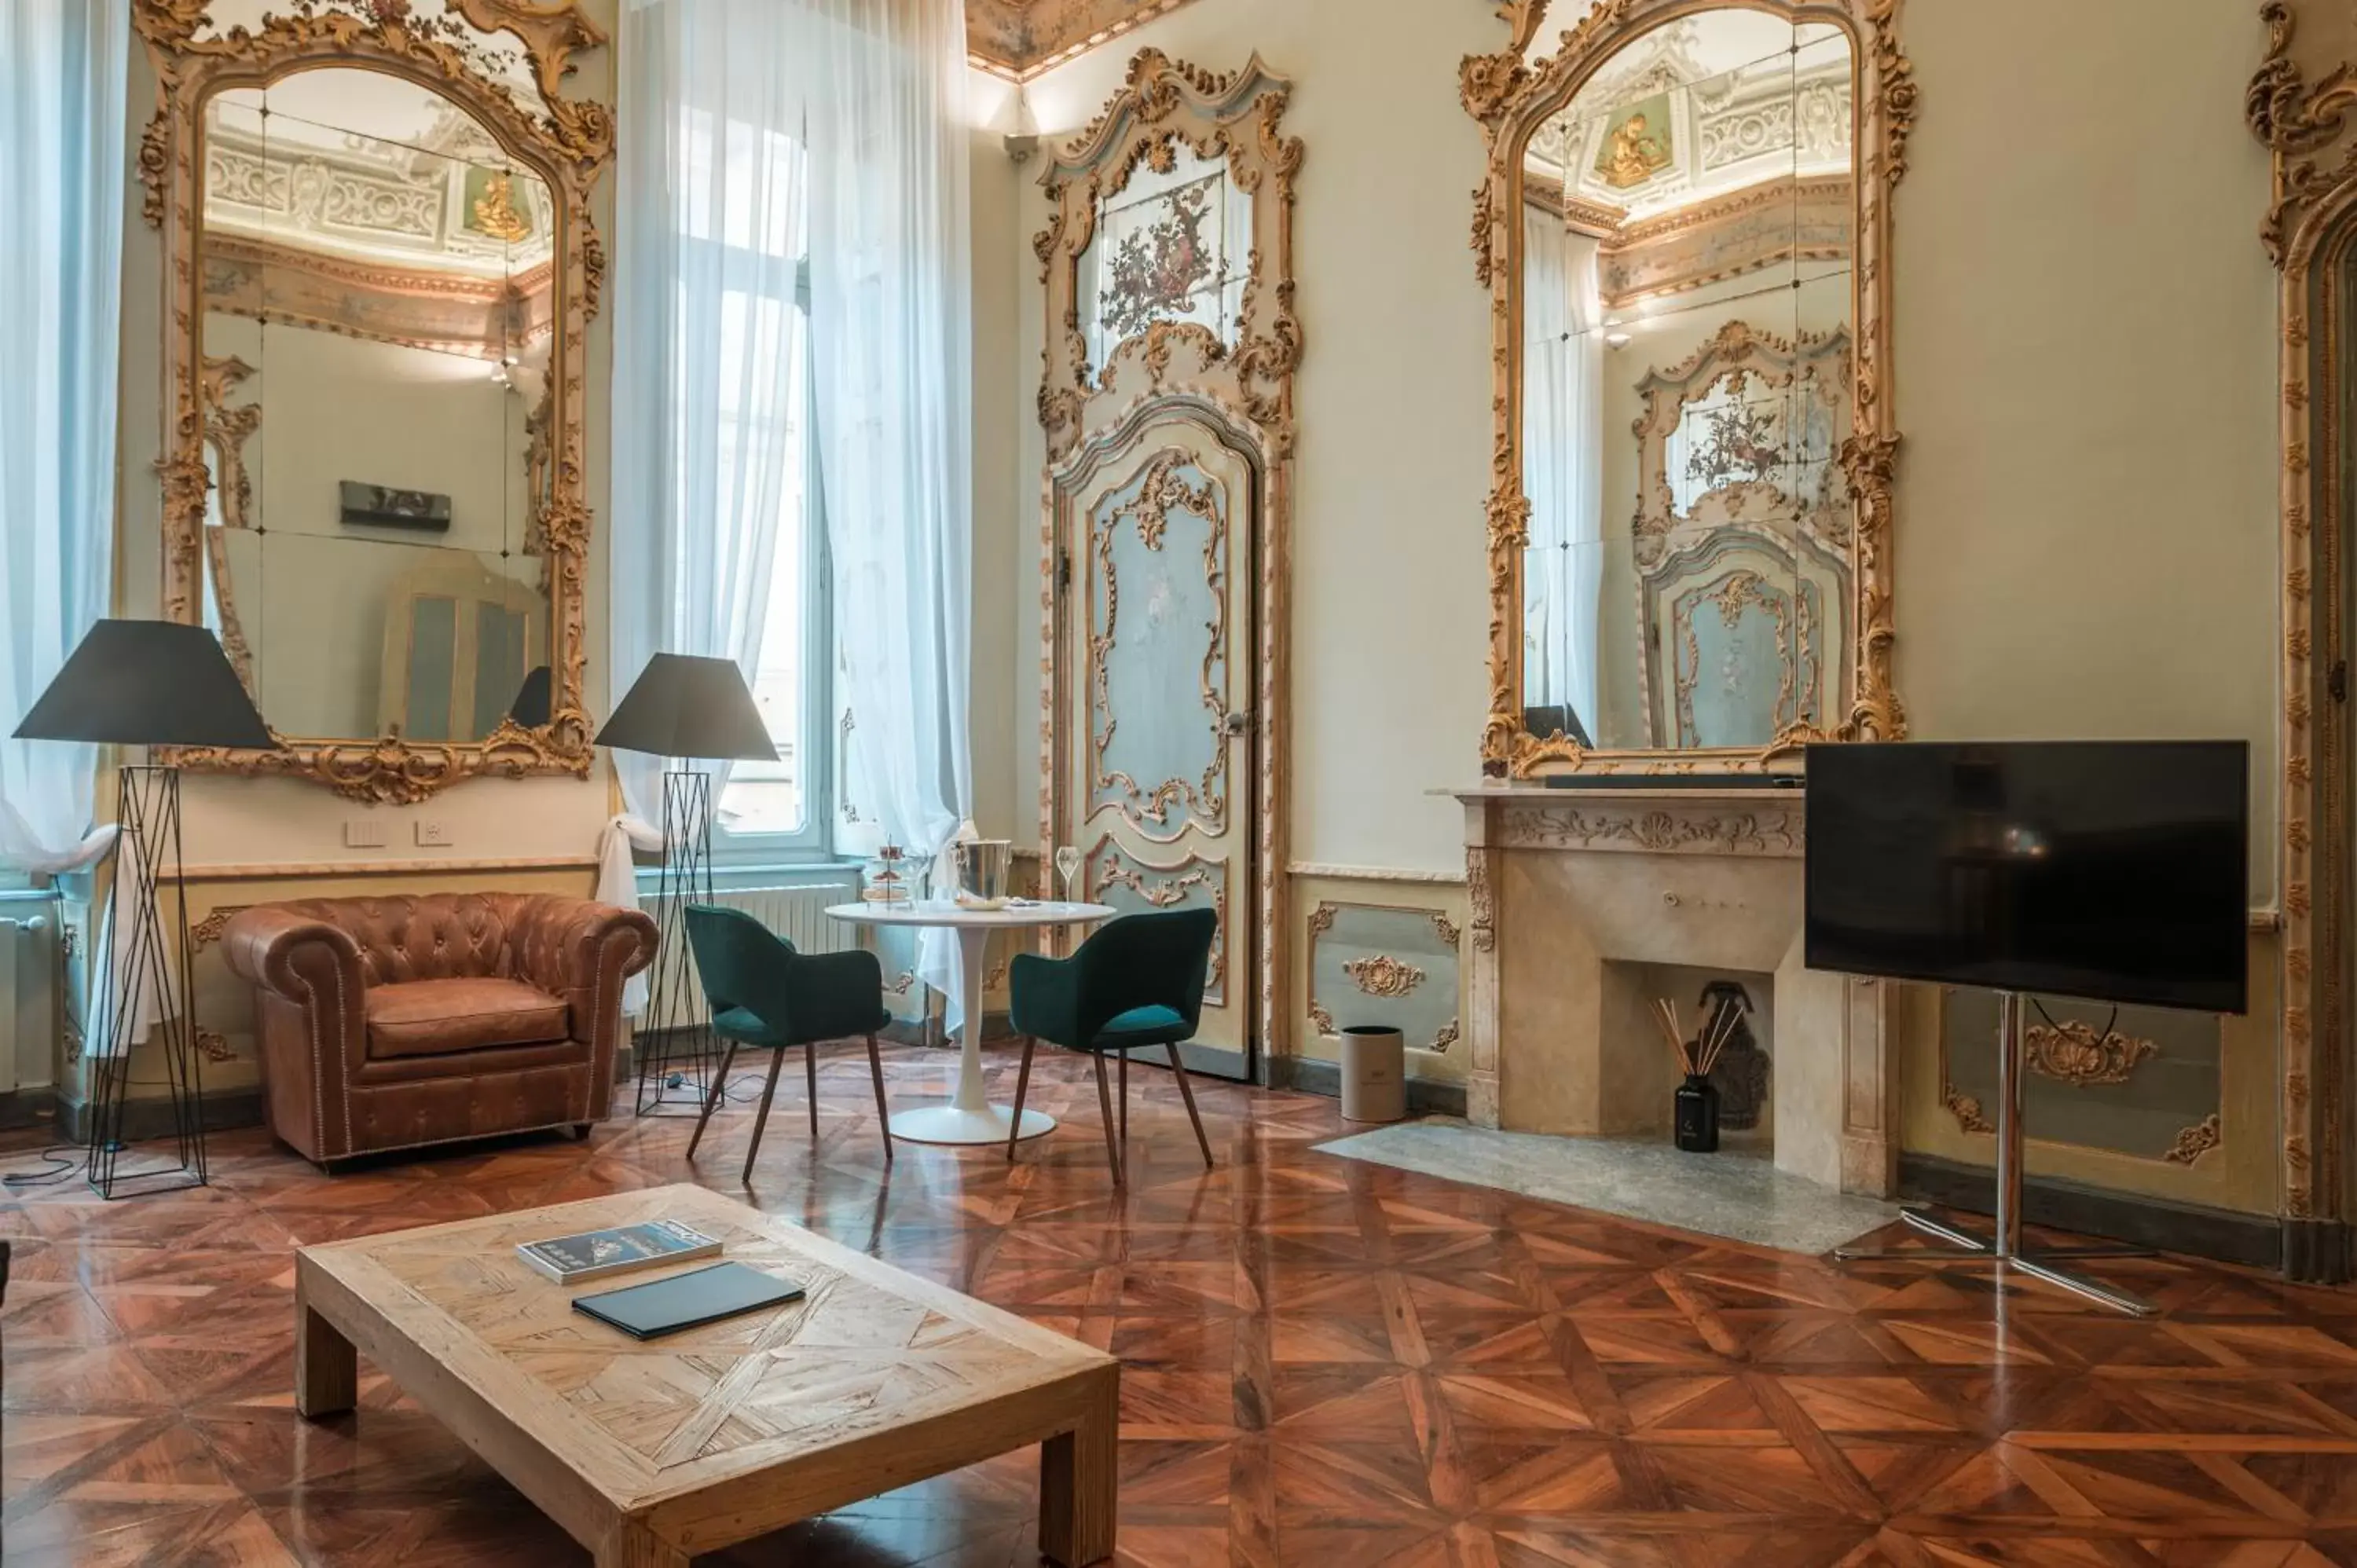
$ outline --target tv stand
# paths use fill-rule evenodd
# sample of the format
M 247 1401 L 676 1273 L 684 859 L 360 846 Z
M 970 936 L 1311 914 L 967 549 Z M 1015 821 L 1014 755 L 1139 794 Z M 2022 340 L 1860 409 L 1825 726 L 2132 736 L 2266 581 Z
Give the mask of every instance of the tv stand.
M 1908 1225 L 1946 1244 L 1941 1247 L 1887 1250 L 1836 1249 L 1833 1257 L 1842 1262 L 1871 1260 L 1931 1262 L 1979 1262 L 2018 1271 L 2138 1318 L 2155 1315 L 2158 1309 L 2149 1302 L 2051 1264 L 2053 1260 L 2149 1255 L 2146 1250 L 2111 1246 L 2054 1249 L 2032 1256 L 2021 1249 L 2023 1154 L 2022 1090 L 2026 1059 L 2022 1015 L 2027 998 L 2019 992 L 2001 991 L 1999 1000 L 1996 1124 L 1996 1210 L 1993 1234 L 1986 1238 L 1914 1208 L 1902 1208 L 1901 1219 Z

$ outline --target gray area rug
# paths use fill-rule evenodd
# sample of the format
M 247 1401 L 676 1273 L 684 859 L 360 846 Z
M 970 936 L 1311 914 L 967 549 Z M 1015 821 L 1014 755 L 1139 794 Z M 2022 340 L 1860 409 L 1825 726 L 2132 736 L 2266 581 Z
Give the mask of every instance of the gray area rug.
M 1317 1145 L 1321 1152 L 1738 1241 L 1812 1255 L 1823 1253 L 1897 1219 L 1897 1205 L 1836 1192 L 1776 1169 L 1767 1158 L 1746 1153 L 1684 1155 L 1665 1142 L 1544 1135 L 1488 1130 L 1447 1117 L 1380 1127 Z

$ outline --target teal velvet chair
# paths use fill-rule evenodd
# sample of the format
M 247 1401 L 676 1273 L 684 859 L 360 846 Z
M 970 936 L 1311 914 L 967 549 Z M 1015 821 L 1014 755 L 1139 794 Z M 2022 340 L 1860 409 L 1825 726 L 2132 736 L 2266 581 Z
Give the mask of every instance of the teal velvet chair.
M 1018 953 L 1010 967 L 1012 1024 L 1025 1038 L 1013 1117 L 1018 1130 L 1034 1050 L 1040 1038 L 1092 1057 L 1109 1159 L 1116 1186 L 1123 1184 L 1126 1135 L 1126 1067 L 1130 1051 L 1159 1046 L 1166 1051 L 1208 1168 L 1214 1162 L 1178 1047 L 1197 1031 L 1218 920 L 1211 910 L 1189 908 L 1116 918 L 1092 934 L 1070 958 L 1059 960 Z M 1121 1063 L 1120 1134 L 1107 1086 L 1104 1058 L 1110 1053 Z M 1007 1158 L 1013 1160 L 1018 1135 L 1010 1135 Z
M 691 1161 L 721 1095 L 736 1054 L 742 1047 L 773 1051 L 742 1176 L 748 1182 L 787 1049 L 798 1045 L 804 1049 L 812 1133 L 818 1132 L 816 1047 L 818 1043 L 865 1036 L 888 1163 L 893 1153 L 877 1034 L 890 1022 L 883 999 L 881 968 L 874 953 L 856 950 L 804 956 L 746 910 L 692 904 L 685 912 L 686 929 L 716 1036 L 726 1043 L 726 1056 L 707 1094 L 688 1153 Z

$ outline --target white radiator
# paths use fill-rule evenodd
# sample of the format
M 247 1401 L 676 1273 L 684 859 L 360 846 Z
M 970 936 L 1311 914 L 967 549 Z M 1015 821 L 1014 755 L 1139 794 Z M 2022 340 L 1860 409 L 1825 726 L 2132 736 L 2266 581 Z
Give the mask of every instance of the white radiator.
M 0 1093 L 48 1087 L 53 1083 L 58 1055 L 61 979 L 57 943 L 59 922 L 50 915 L 0 918 Z
M 748 911 L 770 930 L 791 942 L 799 953 L 821 953 L 858 947 L 858 929 L 825 917 L 827 907 L 859 901 L 860 892 L 856 879 L 770 887 L 726 889 L 715 894 L 714 903 Z M 689 967 L 685 994 L 695 1024 L 706 1021 L 702 989 L 685 938 L 683 923 L 654 897 L 645 897 L 643 907 L 660 924 L 666 942 L 676 942 Z

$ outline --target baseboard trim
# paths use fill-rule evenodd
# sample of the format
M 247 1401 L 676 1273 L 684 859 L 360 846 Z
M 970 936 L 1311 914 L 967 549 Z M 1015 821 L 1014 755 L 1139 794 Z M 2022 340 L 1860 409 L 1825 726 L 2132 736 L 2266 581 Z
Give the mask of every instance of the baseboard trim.
M 2029 1176 L 2023 1183 L 2023 1216 L 2028 1223 L 2268 1270 L 2282 1268 L 2287 1259 L 2285 1224 L 2273 1215 L 2250 1214 L 2096 1187 L 2059 1177 Z M 1989 1169 L 1920 1154 L 1901 1154 L 1898 1165 L 1901 1195 L 1985 1216 L 1994 1211 L 1995 1176 Z
M 202 1099 L 202 1125 L 208 1133 L 261 1125 L 264 1122 L 264 1094 L 259 1085 L 204 1095 Z M 122 1138 L 127 1144 L 170 1136 L 176 1133 L 171 1101 L 164 1097 L 126 1100 L 122 1110 Z M 59 1142 L 81 1143 L 87 1139 L 91 1111 L 88 1101 L 59 1095 L 55 1101 L 55 1122 Z
M 0 1130 L 16 1130 L 38 1124 L 55 1116 L 59 1097 L 53 1088 L 44 1087 L 0 1094 Z
M 1264 1057 L 1265 1083 L 1271 1089 L 1304 1092 L 1339 1100 L 1340 1094 L 1340 1070 L 1338 1064 L 1313 1058 L 1287 1056 Z M 1466 1111 L 1466 1090 L 1462 1084 L 1410 1077 L 1405 1085 L 1408 1114 L 1464 1117 Z
M 2282 1267 L 2287 1278 L 2298 1283 L 2334 1285 L 2357 1281 L 2357 1229 L 2347 1220 L 2328 1219 L 2287 1219 L 2282 1221 Z

